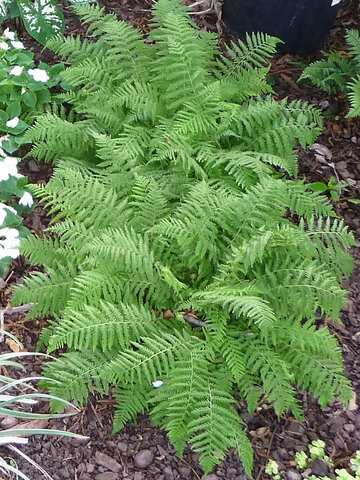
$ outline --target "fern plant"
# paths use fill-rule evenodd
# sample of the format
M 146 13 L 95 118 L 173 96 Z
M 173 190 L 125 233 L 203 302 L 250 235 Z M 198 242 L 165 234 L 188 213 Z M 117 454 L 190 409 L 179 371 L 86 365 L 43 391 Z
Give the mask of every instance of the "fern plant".
M 94 5 L 75 8 L 94 37 L 92 42 L 75 38 L 50 40 L 49 47 L 72 63 L 63 76 L 73 89 L 62 97 L 73 106 L 70 115 L 55 110 L 39 117 L 35 126 L 27 132 L 27 140 L 33 143 L 32 155 L 55 163 L 55 174 L 47 186 L 32 186 L 32 192 L 49 210 L 53 222 L 44 238 L 32 237 L 22 242 L 22 251 L 33 264 L 45 266 L 45 271 L 32 274 L 14 293 L 14 303 L 34 302 L 28 317 L 51 316 L 49 327 L 42 332 L 40 343 L 52 351 L 66 346 L 67 352 L 46 367 L 46 376 L 58 381 L 51 393 L 81 404 L 92 391 L 106 392 L 111 385 L 118 401 L 115 414 L 114 433 L 140 412 L 147 411 L 154 423 L 165 428 L 179 455 L 188 443 L 198 452 L 206 474 L 234 446 L 250 475 L 252 468 L 252 450 L 237 409 L 239 398 L 245 399 L 251 413 L 265 394 L 279 415 L 289 410 L 299 419 L 304 418 L 294 385 L 310 390 L 324 407 L 336 394 L 346 403 L 351 397 L 350 383 L 342 373 L 342 359 L 336 339 L 324 328 L 315 327 L 318 313 L 337 319 L 346 294 L 338 285 L 352 270 L 352 259 L 345 250 L 355 243 L 353 237 L 334 214 L 327 199 L 307 189 L 306 183 L 291 179 L 297 173 L 295 142 L 312 143 L 321 129 L 319 112 L 308 104 L 272 100 L 266 78 L 269 57 L 275 50 L 276 40 L 261 33 L 248 38 L 248 43 L 233 44 L 226 56 L 219 53 L 214 34 L 197 30 L 180 1 L 159 0 L 154 7 L 153 29 L 147 38 Z
M 324 53 L 326 58 L 315 62 L 306 67 L 299 80 L 309 79 L 315 85 L 323 89 L 330 94 L 342 92 L 348 95 L 351 104 L 351 108 L 347 116 L 350 118 L 360 115 L 360 40 L 359 31 L 355 30 L 348 30 L 346 36 L 346 40 L 348 47 L 349 55 L 345 56 L 340 55 L 340 53 L 333 51 L 329 53 Z

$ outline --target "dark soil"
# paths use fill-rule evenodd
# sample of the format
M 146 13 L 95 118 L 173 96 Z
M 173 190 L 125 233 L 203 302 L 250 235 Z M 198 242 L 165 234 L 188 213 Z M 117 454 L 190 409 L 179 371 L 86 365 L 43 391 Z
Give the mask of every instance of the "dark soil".
M 176 455 L 165 434 L 152 426 L 146 417 L 139 417 L 137 424 L 129 423 L 123 431 L 111 437 L 113 410 L 112 395 L 106 398 L 91 397 L 86 407 L 70 419 L 52 420 L 46 423 L 48 427 L 68 430 L 90 436 L 89 441 L 51 437 L 33 437 L 23 451 L 42 466 L 55 480 L 120 480 L 124 479 L 145 480 L 190 480 L 202 478 L 202 471 L 198 462 L 199 455 L 186 450 L 183 460 Z M 344 356 L 346 373 L 353 383 L 354 397 L 347 409 L 335 400 L 323 412 L 312 396 L 299 391 L 306 413 L 306 421 L 302 424 L 284 415 L 279 421 L 270 405 L 263 404 L 252 418 L 243 410 L 242 415 L 247 424 L 247 432 L 255 450 L 254 479 L 267 479 L 264 468 L 269 458 L 277 460 L 282 471 L 294 467 L 294 455 L 296 451 L 304 450 L 312 440 L 321 439 L 326 442 L 328 452 L 338 468 L 347 467 L 349 459 L 360 446 L 360 250 L 355 248 L 353 252 L 355 260 L 355 272 L 345 286 L 349 291 L 348 300 L 342 312 L 342 325 L 323 319 L 339 340 Z M 332 97 L 311 86 L 296 84 L 302 70 L 296 62 L 308 62 L 320 57 L 318 53 L 311 57 L 301 58 L 288 55 L 276 56 L 273 63 L 271 74 L 275 81 L 274 88 L 280 98 L 301 99 L 322 108 L 326 117 L 324 132 L 319 138 L 317 150 L 299 150 L 300 177 L 312 181 L 328 181 L 332 175 L 348 182 L 349 186 L 335 206 L 337 213 L 342 217 L 360 240 L 360 205 L 353 204 L 349 199 L 358 198 L 360 189 L 360 119 L 346 120 L 345 116 L 349 107 L 345 98 Z M 99 0 L 100 5 L 147 33 L 152 0 Z M 344 0 L 337 22 L 328 39 L 326 49 L 344 50 L 344 28 L 360 28 L 360 8 L 358 0 Z M 25 350 L 34 350 L 42 325 L 41 321 L 22 322 L 22 316 L 7 315 L 6 328 L 22 339 Z M 247 480 L 238 458 L 230 452 L 224 461 L 206 479 Z M 20 258 L 15 261 L 1 287 L 0 300 L 4 306 L 10 305 L 11 285 L 32 269 Z M 23 162 L 23 169 L 32 182 L 46 181 L 51 174 L 51 168 L 28 159 Z M 204 27 L 220 33 L 222 42 L 231 38 L 213 12 L 196 20 Z M 24 33 L 22 41 L 36 53 L 36 58 L 51 64 L 58 60 Z M 26 220 L 27 226 L 40 235 L 47 222 L 43 210 L 37 208 Z M 84 30 L 65 2 L 66 33 L 84 35 Z M 44 478 L 39 472 L 18 457 L 20 469 L 34 480 Z M 41 359 L 32 359 L 25 362 L 29 374 L 41 372 Z M 0 418 L 2 428 L 9 428 L 8 420 Z M 142 460 L 148 458 L 149 464 L 139 465 L 139 453 Z M 46 404 L 40 410 L 47 411 Z

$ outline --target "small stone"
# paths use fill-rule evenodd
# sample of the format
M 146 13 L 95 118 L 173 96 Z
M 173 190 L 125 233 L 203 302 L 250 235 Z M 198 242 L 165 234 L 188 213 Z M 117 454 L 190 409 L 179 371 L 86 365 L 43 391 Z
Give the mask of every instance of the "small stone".
M 1 422 L 1 426 L 5 428 L 4 429 L 10 428 L 18 424 L 19 420 L 17 418 L 10 416 L 6 416 Z
M 158 451 L 161 456 L 165 457 L 169 454 L 168 453 L 161 445 L 157 445 L 157 447 Z
M 87 473 L 82 473 L 79 478 L 79 480 L 92 480 L 92 477 Z M 53 473 L 52 475 L 54 475 Z
M 210 474 L 206 476 L 203 480 L 219 480 L 219 477 L 217 475 L 213 474 Z
M 86 469 L 87 473 L 92 473 L 95 469 L 95 465 L 90 463 L 87 463 L 86 465 Z
M 355 425 L 351 424 L 346 424 L 345 423 L 344 428 L 348 433 L 354 433 L 355 431 Z
M 151 450 L 147 449 L 143 449 L 145 450 L 141 450 L 135 455 L 134 462 L 134 466 L 137 468 L 143 469 L 148 467 L 152 462 L 154 458 L 154 454 Z
M 191 474 L 191 468 L 186 466 L 179 466 L 178 469 L 179 473 L 186 478 L 189 478 Z
M 137 471 L 136 471 L 134 475 L 134 480 L 143 480 L 143 474 L 141 472 Z
M 126 453 L 127 449 L 127 444 L 126 444 L 123 442 L 119 442 L 117 443 L 117 447 L 122 453 Z
M 235 477 L 237 473 L 237 469 L 232 467 L 230 467 L 226 469 L 227 478 L 231 479 Z
M 163 472 L 165 479 L 166 480 L 172 480 L 174 479 L 174 475 L 172 469 L 170 467 L 166 467 L 163 471 Z
M 286 428 L 287 430 L 300 435 L 303 435 L 305 431 L 305 427 L 299 422 L 294 421 L 290 421 L 286 426 Z
M 302 478 L 301 474 L 295 470 L 291 469 L 287 471 L 285 475 L 287 480 L 301 480 Z
M 105 467 L 106 469 L 116 473 L 120 471 L 121 467 L 121 465 L 115 460 L 109 456 L 101 452 L 97 451 L 95 454 L 95 460 L 97 464 Z
M 117 473 L 111 472 L 103 472 L 105 473 L 100 473 L 95 476 L 95 480 L 119 480 L 119 477 Z
M 279 458 L 284 461 L 286 461 L 290 459 L 290 455 L 287 449 L 283 448 L 279 448 L 278 450 Z
M 317 458 L 313 461 L 311 473 L 316 476 L 322 476 L 320 477 L 327 476 L 329 473 L 329 465 L 324 460 Z

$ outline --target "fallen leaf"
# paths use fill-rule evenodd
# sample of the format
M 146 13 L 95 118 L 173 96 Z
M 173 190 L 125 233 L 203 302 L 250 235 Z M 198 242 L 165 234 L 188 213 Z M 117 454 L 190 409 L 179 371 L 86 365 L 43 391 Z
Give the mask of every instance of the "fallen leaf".
M 12 351 L 17 353 L 18 352 L 23 351 L 23 346 L 11 338 L 6 338 L 6 343 Z
M 11 428 L 11 430 L 22 429 L 44 429 L 47 427 L 48 423 L 48 419 L 36 419 L 27 422 L 19 423 Z M 24 436 L 28 435 L 22 434 L 20 435 Z M 16 435 L 13 432 L 12 435 Z
M 256 438 L 262 438 L 266 436 L 270 433 L 270 431 L 269 427 L 265 426 L 267 427 L 261 427 L 255 430 L 249 432 L 251 436 L 255 437 Z

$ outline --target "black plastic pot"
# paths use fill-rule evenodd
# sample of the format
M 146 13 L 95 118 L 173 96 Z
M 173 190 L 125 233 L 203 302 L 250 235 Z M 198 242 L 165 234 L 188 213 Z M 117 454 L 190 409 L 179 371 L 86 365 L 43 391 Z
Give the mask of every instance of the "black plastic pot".
M 223 9 L 223 19 L 229 30 L 241 39 L 245 38 L 246 32 L 263 32 L 278 37 L 286 43 L 278 46 L 278 51 L 282 53 L 293 53 L 297 54 L 310 53 L 321 48 L 338 12 L 341 2 L 337 0 L 224 0 Z

